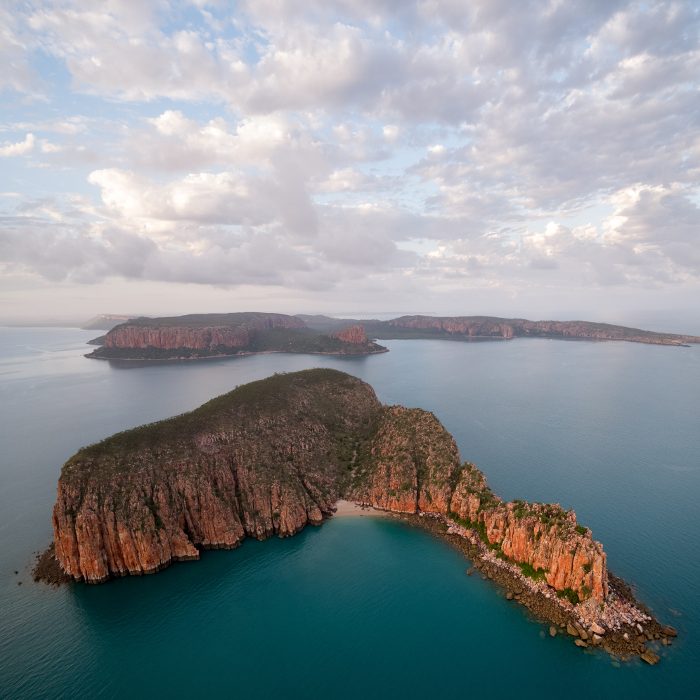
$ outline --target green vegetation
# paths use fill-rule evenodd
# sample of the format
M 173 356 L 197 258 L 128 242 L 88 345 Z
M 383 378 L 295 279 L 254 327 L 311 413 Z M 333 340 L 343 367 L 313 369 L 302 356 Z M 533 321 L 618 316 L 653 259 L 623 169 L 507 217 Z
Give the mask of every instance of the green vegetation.
M 514 508 L 514 517 L 519 520 L 529 514 L 530 510 L 528 504 L 521 500 L 513 500 Z
M 332 336 L 318 333 L 310 329 L 292 329 L 276 328 L 252 333 L 251 343 L 244 349 L 249 352 L 259 352 L 274 351 L 304 353 L 340 353 L 350 345 Z
M 147 453 L 165 455 L 170 451 L 180 452 L 191 448 L 193 436 L 204 430 L 215 434 L 218 425 L 222 429 L 247 430 L 254 435 L 261 430 L 260 419 L 273 415 L 290 426 L 294 424 L 303 426 L 305 420 L 312 420 L 326 427 L 339 443 L 340 460 L 346 462 L 352 459 L 354 446 L 343 433 L 343 403 L 336 398 L 346 391 L 359 390 L 358 399 L 376 401 L 371 389 L 358 379 L 336 370 L 318 368 L 287 374 L 276 374 L 271 377 L 244 385 L 213 399 L 191 412 L 118 433 L 98 443 L 83 448 L 65 463 L 62 475 L 67 476 L 76 470 L 83 471 L 86 464 L 90 464 L 90 474 L 94 475 L 100 470 L 130 470 L 130 455 Z M 264 430 L 275 430 L 273 423 L 268 418 Z M 303 412 L 295 411 L 296 403 L 304 407 Z M 370 429 L 371 418 L 368 413 L 366 428 Z
M 589 529 L 581 525 L 576 525 L 575 529 L 578 534 L 582 535 L 586 535 Z
M 578 593 L 568 587 L 562 590 L 556 592 L 559 598 L 565 598 L 573 605 L 577 605 L 580 601 Z
M 475 530 L 484 544 L 492 548 L 492 545 L 488 539 L 485 525 L 482 521 L 474 522 L 468 519 L 462 518 L 455 513 L 451 511 L 448 513 L 448 517 L 455 522 L 465 528 Z M 500 545 L 494 545 L 497 547 L 500 549 Z
M 536 569 L 530 564 L 526 562 L 518 563 L 518 565 L 524 575 L 536 581 L 542 581 L 546 580 L 546 570 L 541 568 Z
M 295 317 L 283 314 L 258 312 L 238 312 L 240 313 L 210 314 L 191 314 L 173 317 L 140 317 L 130 320 L 125 324 L 119 325 L 130 325 L 154 327 L 163 327 L 174 326 L 195 328 L 221 326 L 237 326 L 260 322 L 269 319 L 289 319 L 290 323 L 299 322 Z

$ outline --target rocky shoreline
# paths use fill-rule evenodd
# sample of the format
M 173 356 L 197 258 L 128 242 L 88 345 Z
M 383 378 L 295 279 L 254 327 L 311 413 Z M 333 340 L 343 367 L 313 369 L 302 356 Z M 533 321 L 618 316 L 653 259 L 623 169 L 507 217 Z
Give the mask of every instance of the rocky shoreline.
M 48 548 L 42 552 L 37 553 L 34 565 L 32 568 L 32 578 L 37 583 L 42 582 L 52 586 L 56 587 L 69 582 L 72 580 L 61 568 L 59 563 L 55 557 L 55 547 L 53 541 Z
M 492 581 L 504 590 L 506 598 L 522 605 L 539 621 L 549 625 L 549 636 L 568 635 L 579 648 L 598 648 L 621 660 L 628 660 L 638 657 L 652 666 L 660 661 L 664 648 L 670 647 L 678 633 L 672 626 L 661 624 L 646 607 L 636 599 L 630 586 L 620 578 L 608 571 L 609 594 L 603 612 L 585 604 L 573 605 L 565 599 L 559 598 L 553 589 L 542 582 L 536 582 L 523 575 L 516 567 L 495 557 L 479 538 L 477 531 L 469 531 L 441 515 L 433 513 L 398 513 L 344 500 L 330 517 L 365 516 L 394 518 L 424 530 L 448 542 L 473 563 L 465 572 L 470 576 L 478 572 L 483 579 Z M 56 587 L 71 582 L 71 578 L 61 568 L 55 557 L 54 543 L 37 555 L 32 575 L 35 582 L 43 582 Z M 180 561 L 195 559 L 182 557 Z
M 608 571 L 609 592 L 604 611 L 600 611 L 600 606 L 583 603 L 574 606 L 564 598 L 558 597 L 553 589 L 544 582 L 534 581 L 523 574 L 512 564 L 501 560 L 482 542 L 476 531 L 470 531 L 438 514 L 418 513 L 394 514 L 398 519 L 420 528 L 450 543 L 472 561 L 473 566 L 466 570 L 467 576 L 479 572 L 482 578 L 490 580 L 504 589 L 506 598 L 525 606 L 536 619 L 548 625 L 550 637 L 565 634 L 571 637 L 575 645 L 582 648 L 598 648 L 621 660 L 629 660 L 638 657 L 652 666 L 660 661 L 663 648 L 671 646 L 678 633 L 672 626 L 661 624 L 646 607 L 636 599 L 630 586 Z
M 199 361 L 272 354 L 298 354 L 324 356 L 353 357 L 361 357 L 370 355 L 388 353 L 389 349 L 383 346 L 376 347 L 359 352 L 329 351 L 296 351 L 276 350 L 246 351 L 197 356 L 178 356 L 162 358 L 132 357 L 113 357 L 96 355 L 92 352 L 84 354 L 84 358 L 108 361 L 144 363 L 160 363 L 190 361 Z

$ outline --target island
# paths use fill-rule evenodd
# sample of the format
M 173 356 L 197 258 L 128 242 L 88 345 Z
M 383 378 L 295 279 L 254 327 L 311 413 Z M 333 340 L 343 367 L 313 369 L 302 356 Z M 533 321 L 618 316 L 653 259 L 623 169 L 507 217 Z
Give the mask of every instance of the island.
M 341 325 L 328 334 L 309 328 L 300 318 L 283 314 L 251 312 L 222 314 L 196 314 L 174 317 L 153 318 L 143 317 L 128 320 L 113 327 L 106 335 L 93 339 L 88 343 L 101 346 L 85 356 L 97 359 L 126 360 L 170 360 L 197 359 L 268 352 L 304 353 L 339 355 L 363 355 L 386 352 L 386 348 L 368 339 L 363 327 L 356 324 Z
M 453 316 L 447 317 L 420 315 L 404 316 L 386 321 L 375 320 L 341 319 L 320 315 L 299 315 L 307 326 L 323 332 L 350 325 L 361 325 L 368 335 L 379 340 L 400 339 L 498 340 L 509 340 L 528 337 L 569 340 L 612 341 L 623 341 L 649 344 L 683 346 L 700 343 L 700 336 L 656 332 L 603 323 L 584 321 L 532 321 L 525 319 L 482 316 Z
M 99 321 L 111 326 L 107 333 L 87 342 L 100 347 L 87 354 L 88 358 L 114 360 L 187 360 L 271 352 L 304 353 L 338 355 L 368 355 L 388 351 L 375 340 L 404 339 L 440 339 L 464 341 L 507 340 L 530 337 L 567 340 L 622 341 L 659 345 L 686 346 L 700 342 L 699 336 L 662 333 L 607 324 L 582 321 L 535 321 L 479 316 L 438 317 L 434 316 L 404 316 L 387 321 L 333 318 L 328 316 L 300 315 L 254 312 L 240 312 L 221 314 L 197 314 L 157 318 L 141 317 L 114 323 L 116 317 L 99 317 Z
M 630 587 L 608 570 L 605 551 L 588 528 L 578 523 L 574 512 L 553 504 L 502 501 L 488 486 L 485 477 L 474 464 L 462 461 L 455 441 L 432 413 L 416 408 L 382 405 L 370 385 L 352 376 L 329 368 L 274 375 L 239 387 L 183 415 L 123 432 L 76 452 L 62 467 L 53 514 L 54 544 L 37 560 L 37 579 L 101 583 L 113 577 L 154 573 L 176 561 L 199 559 L 202 550 L 238 547 L 245 538 L 288 537 L 333 515 L 338 499 L 385 511 L 447 539 L 462 550 L 481 574 L 503 586 L 507 597 L 529 607 L 536 616 L 550 623 L 550 634 L 569 633 L 579 647 L 598 647 L 620 656 L 638 655 L 650 663 L 658 662 L 655 644 L 669 644 L 676 630 L 662 624 L 633 596 Z

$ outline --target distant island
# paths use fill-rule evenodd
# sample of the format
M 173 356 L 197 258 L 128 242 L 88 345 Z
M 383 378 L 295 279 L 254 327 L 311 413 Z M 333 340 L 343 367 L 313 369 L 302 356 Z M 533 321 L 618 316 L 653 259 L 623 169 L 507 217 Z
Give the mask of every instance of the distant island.
M 90 319 L 81 325 L 81 329 L 86 330 L 111 330 L 113 327 L 129 320 L 134 317 L 132 316 L 120 314 L 101 314 Z
M 385 348 L 368 339 L 363 327 L 356 325 L 339 327 L 330 332 L 320 332 L 307 326 L 300 318 L 284 314 L 246 312 L 225 314 L 195 314 L 175 317 L 155 318 L 141 317 L 116 325 L 105 335 L 89 342 L 101 346 L 85 356 L 98 359 L 143 360 L 194 359 L 267 352 L 305 353 L 339 355 L 362 355 L 386 352 Z
M 650 664 L 660 660 L 653 646 L 669 643 L 676 630 L 660 624 L 634 597 L 629 587 L 609 572 L 603 547 L 573 513 L 553 504 L 503 501 L 490 490 L 483 475 L 473 464 L 462 461 L 454 440 L 431 412 L 381 404 L 369 384 L 337 370 L 313 369 L 252 382 L 210 401 L 190 413 L 114 435 L 75 454 L 62 467 L 53 514 L 54 543 L 38 560 L 35 577 L 53 582 L 70 580 L 100 583 L 112 577 L 157 572 L 174 561 L 198 559 L 202 549 L 235 548 L 246 538 L 291 537 L 309 524 L 318 525 L 332 515 L 339 498 L 392 513 L 449 540 L 471 559 L 476 569 L 505 588 L 507 597 L 528 606 L 537 616 L 551 623 L 550 634 L 569 633 L 579 647 L 600 647 L 620 656 L 639 655 Z
M 452 316 L 446 317 L 421 315 L 403 316 L 387 321 L 373 320 L 341 319 L 320 315 L 298 315 L 308 327 L 323 332 L 331 332 L 335 328 L 351 325 L 361 325 L 368 335 L 379 340 L 402 339 L 505 340 L 532 337 L 536 338 L 607 341 L 620 341 L 679 346 L 700 343 L 700 336 L 665 333 L 661 333 L 611 324 L 583 321 L 531 321 L 526 319 L 479 316 Z
M 505 340 L 528 337 L 571 340 L 620 341 L 677 346 L 700 343 L 699 336 L 662 333 L 614 325 L 582 321 L 540 321 L 474 316 L 436 317 L 430 316 L 404 316 L 387 321 L 336 318 L 316 315 L 292 315 L 256 312 L 243 312 L 224 314 L 197 314 L 158 318 L 141 317 L 120 322 L 115 318 L 101 317 L 94 319 L 94 328 L 112 326 L 106 334 L 88 342 L 99 348 L 85 356 L 99 359 L 147 360 L 192 359 L 266 352 L 312 353 L 342 355 L 364 355 L 387 351 L 374 340 L 404 339 L 444 339 L 464 341 Z

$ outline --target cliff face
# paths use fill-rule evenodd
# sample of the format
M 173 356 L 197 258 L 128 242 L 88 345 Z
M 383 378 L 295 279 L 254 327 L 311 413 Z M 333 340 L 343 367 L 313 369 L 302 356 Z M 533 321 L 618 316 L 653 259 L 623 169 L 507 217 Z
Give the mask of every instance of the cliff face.
M 56 557 L 64 571 L 75 579 L 98 583 L 112 576 L 155 572 L 173 560 L 198 558 L 200 548 L 235 548 L 246 535 L 258 538 L 293 535 L 308 523 L 319 523 L 336 502 L 349 457 L 346 437 L 366 435 L 380 406 L 371 387 L 347 375 L 329 370 L 311 370 L 246 385 L 205 405 L 190 414 L 123 433 L 77 453 L 63 468 L 53 518 Z
M 476 527 L 485 543 L 515 563 L 529 565 L 533 574 L 540 576 L 558 591 L 571 590 L 581 599 L 593 598 L 602 601 L 607 597 L 608 585 L 606 557 L 601 544 L 593 540 L 588 529 L 578 525 L 573 511 L 565 511 L 557 504 L 532 504 L 521 501 L 505 503 L 491 492 L 482 473 L 472 465 L 467 464 L 454 491 L 450 506 L 450 515 L 467 525 Z
M 700 343 L 700 337 L 687 335 L 659 333 L 609 324 L 580 321 L 531 321 L 523 319 L 508 319 L 489 317 L 449 317 L 405 316 L 386 322 L 390 327 L 428 331 L 471 338 L 482 337 L 494 337 L 508 339 L 519 337 L 533 337 L 599 340 L 618 340 L 651 344 L 678 345 L 693 343 Z
M 232 548 L 246 537 L 291 536 L 309 523 L 320 523 L 341 496 L 394 512 L 434 514 L 476 531 L 495 552 L 568 595 L 604 601 L 607 595 L 606 555 L 587 529 L 577 525 L 573 512 L 564 512 L 559 506 L 502 501 L 489 490 L 483 475 L 471 464 L 462 464 L 455 442 L 433 414 L 417 409 L 382 407 L 369 385 L 335 370 L 310 370 L 254 382 L 213 400 L 188 414 L 121 433 L 80 451 L 63 466 L 53 515 L 55 554 L 62 569 L 74 579 L 97 583 L 113 576 L 154 572 L 175 560 L 198 558 L 201 548 Z
M 478 317 L 443 317 L 412 316 L 403 317 L 389 321 L 389 325 L 402 328 L 438 331 L 455 335 L 463 335 L 469 337 L 497 337 L 509 339 L 513 337 L 514 333 L 513 325 L 504 319 L 493 319 Z
M 364 327 L 360 325 L 354 325 L 343 329 L 333 334 L 337 338 L 342 341 L 347 343 L 359 345 L 365 345 L 369 342 Z
M 173 350 L 184 348 L 199 350 L 214 350 L 218 348 L 243 348 L 250 344 L 252 334 L 256 331 L 279 328 L 288 329 L 300 329 L 305 327 L 303 322 L 298 318 L 281 314 L 229 314 L 224 324 L 221 318 L 213 317 L 208 326 L 206 317 L 201 316 L 202 322 L 192 322 L 188 316 L 177 319 L 168 319 L 170 323 L 162 323 L 162 320 L 141 319 L 114 327 L 105 337 L 103 345 L 107 348 L 155 348 L 165 350 Z
M 454 483 L 461 469 L 458 450 L 452 437 L 431 413 L 417 409 L 409 409 L 399 406 L 384 408 L 375 435 L 365 446 L 359 458 L 347 496 L 364 504 L 391 511 L 411 513 L 423 512 L 447 514 Z
M 279 314 L 255 313 L 235 313 L 230 314 L 208 314 L 166 318 L 137 318 L 116 327 L 107 334 L 90 342 L 102 346 L 86 356 L 99 359 L 146 360 L 191 359 L 245 353 L 274 352 L 336 354 L 371 354 L 387 350 L 368 339 L 362 326 L 351 327 L 332 336 L 306 327 L 301 318 Z
M 531 504 L 520 501 L 505 503 L 491 492 L 482 473 L 471 464 L 461 465 L 455 441 L 432 414 L 418 409 L 392 407 L 384 409 L 375 434 L 361 456 L 347 496 L 362 503 L 387 510 L 411 513 L 435 513 L 452 518 L 464 526 L 476 529 L 486 544 L 510 561 L 523 565 L 533 576 L 541 578 L 558 591 L 571 591 L 581 600 L 591 598 L 602 601 L 607 597 L 607 578 L 606 557 L 601 544 L 594 541 L 589 530 L 577 524 L 575 514 L 554 504 Z

